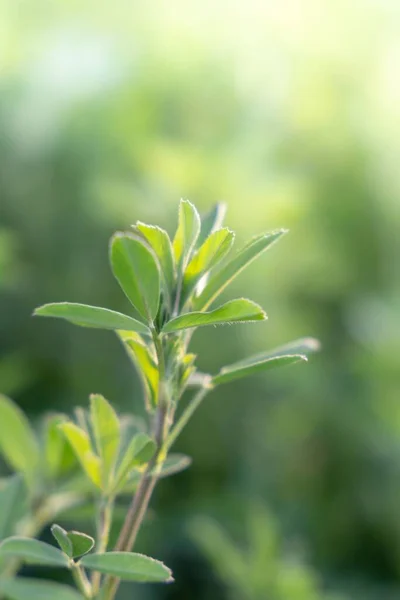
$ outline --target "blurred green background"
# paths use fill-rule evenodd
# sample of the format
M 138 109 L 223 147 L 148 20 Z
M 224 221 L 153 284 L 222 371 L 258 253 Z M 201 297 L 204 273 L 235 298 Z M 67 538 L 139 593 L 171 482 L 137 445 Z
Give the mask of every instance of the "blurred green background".
M 175 585 L 121 588 L 121 599 L 153 600 L 309 600 L 331 598 L 389 600 L 400 597 L 400 76 L 400 3 L 396 0 L 182 1 L 2 0 L 0 4 L 0 390 L 16 399 L 35 422 L 48 409 L 68 411 L 76 404 L 86 404 L 89 392 L 101 392 L 120 409 L 142 411 L 140 385 L 114 335 L 75 328 L 61 322 L 31 319 L 32 308 L 45 302 L 68 300 L 126 310 L 126 302 L 108 267 L 107 244 L 111 233 L 140 219 L 174 231 L 179 197 L 190 198 L 204 213 L 218 200 L 228 202 L 227 224 L 237 232 L 238 245 L 253 234 L 285 225 L 292 232 L 239 278 L 228 295 L 247 295 L 265 306 L 270 320 L 257 328 L 249 325 L 199 331 L 193 342 L 202 369 L 212 371 L 241 357 L 308 334 L 320 338 L 324 350 L 307 364 L 220 388 L 209 397 L 177 443 L 177 449 L 194 457 L 191 469 L 160 484 L 153 502 L 153 511 L 140 536 L 139 549 L 163 560 L 174 569 Z M 240 563 L 231 573 L 218 561 L 226 544 L 246 562 L 248 587 L 240 588 Z

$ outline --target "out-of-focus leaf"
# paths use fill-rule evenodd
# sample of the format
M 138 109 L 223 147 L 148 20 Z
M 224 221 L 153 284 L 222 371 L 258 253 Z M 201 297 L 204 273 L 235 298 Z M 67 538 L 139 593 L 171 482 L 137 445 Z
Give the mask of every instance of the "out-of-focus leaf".
M 27 481 L 31 483 L 39 460 L 39 447 L 34 433 L 25 415 L 15 403 L 5 396 L 0 394 L 0 450 L 11 467 L 18 471 L 22 472 L 26 477 Z
M 11 557 L 18 558 L 30 564 L 67 567 L 69 569 L 69 561 L 65 553 L 55 547 L 35 539 L 20 537 L 9 537 L 0 544 L 0 557 Z
M 98 394 L 90 395 L 91 421 L 97 449 L 99 455 L 101 460 L 102 487 L 106 490 L 112 479 L 117 458 L 120 442 L 120 425 L 118 417 L 115 411 L 109 402 L 102 396 Z
M 208 213 L 201 217 L 201 230 L 196 244 L 196 248 L 198 248 L 204 243 L 211 233 L 220 228 L 221 228 L 226 214 L 227 207 L 226 203 L 220 202 L 215 205 Z
M 184 275 L 183 292 L 183 298 L 186 299 L 196 284 L 202 276 L 217 265 L 229 252 L 234 242 L 234 233 L 226 227 L 213 232 L 210 235 L 194 255 L 188 265 Z
M 84 533 L 76 531 L 69 531 L 67 534 L 72 546 L 72 557 L 74 558 L 82 556 L 86 554 L 92 550 L 95 544 L 94 539 L 90 536 Z
M 161 562 L 141 554 L 126 552 L 109 552 L 105 553 L 92 554 L 84 557 L 80 562 L 86 568 L 117 577 L 127 581 L 146 582 L 173 582 L 171 570 Z
M 0 540 L 1 540 L 12 534 L 18 521 L 20 520 L 27 510 L 27 489 L 23 478 L 20 474 L 16 474 L 7 478 L 1 482 L 0 493 Z
M 212 378 L 212 384 L 217 385 L 252 375 L 261 371 L 266 371 L 274 368 L 294 364 L 303 361 L 307 361 L 306 355 L 296 354 L 294 355 L 282 355 L 265 357 L 261 359 L 256 356 L 254 362 L 250 359 L 227 366 L 222 368 L 219 373 Z
M 175 266 L 172 245 L 168 233 L 163 229 L 159 227 L 146 224 L 138 221 L 135 226 L 145 238 L 152 248 L 158 258 L 161 268 L 165 288 L 169 298 L 171 298 L 174 286 L 175 276 Z
M 160 277 L 159 268 L 152 252 L 141 238 L 129 233 L 117 233 L 112 237 L 110 247 L 110 258 L 112 270 L 122 289 L 134 307 L 146 322 L 152 323 L 156 317 L 159 305 L 160 295 Z M 118 329 L 129 329 L 124 326 Z
M 266 314 L 260 306 L 252 301 L 245 299 L 236 299 L 230 301 L 211 311 L 207 312 L 193 312 L 181 315 L 170 321 L 163 328 L 163 333 L 169 333 L 185 329 L 209 325 L 244 322 L 261 321 L 267 318 Z
M 57 524 L 53 524 L 51 528 L 51 532 L 53 536 L 57 542 L 61 550 L 70 557 L 74 556 L 73 555 L 73 551 L 72 544 L 69 538 L 68 539 L 68 534 L 66 530 L 65 530 Z
M 135 365 L 141 378 L 145 389 L 146 401 L 149 400 L 149 409 L 156 407 L 158 399 L 159 373 L 156 362 L 149 349 L 140 337 L 140 336 L 132 334 L 128 332 L 119 332 L 119 336 L 123 342 L 128 354 Z
M 170 453 L 166 459 L 163 464 L 160 472 L 157 473 L 160 478 L 168 477 L 172 475 L 176 474 L 186 469 L 191 465 L 192 461 L 191 457 L 184 454 L 176 454 Z
M 282 236 L 287 230 L 282 229 L 269 233 L 260 235 L 255 237 L 233 256 L 233 258 L 219 268 L 216 272 L 212 273 L 204 289 L 198 297 L 193 300 L 193 308 L 196 310 L 203 310 L 208 307 L 223 290 L 254 260 Z
M 201 222 L 200 217 L 194 205 L 189 200 L 180 200 L 178 227 L 173 242 L 173 249 L 176 263 L 184 266 L 189 258 L 194 248 L 200 233 Z
M 89 437 L 85 431 L 73 423 L 71 422 L 66 422 L 59 425 L 60 429 L 64 434 L 70 444 L 89 479 L 97 486 L 101 488 L 102 484 L 100 460 L 93 451 Z
M 70 587 L 66 585 L 24 577 L 25 578 L 4 579 L 0 579 L 0 593 L 5 595 L 10 600 L 83 600 L 83 596 Z
M 116 485 L 121 486 L 131 470 L 148 462 L 154 455 L 156 448 L 155 442 L 146 433 L 139 433 L 133 437 L 121 458 L 121 460 L 116 473 Z
M 64 435 L 61 431 L 59 425 L 67 420 L 66 416 L 61 414 L 50 415 L 46 418 L 45 429 L 44 451 L 47 470 L 51 477 L 56 477 L 70 471 L 73 466 L 76 465 L 76 459 L 71 447 L 67 442 Z
M 104 308 L 75 303 L 62 302 L 64 303 L 55 303 L 43 305 L 35 310 L 34 314 L 38 316 L 53 317 L 64 319 L 76 325 L 85 327 L 116 330 L 121 329 L 133 331 L 144 334 L 148 334 L 149 330 L 143 323 L 131 317 L 115 311 Z

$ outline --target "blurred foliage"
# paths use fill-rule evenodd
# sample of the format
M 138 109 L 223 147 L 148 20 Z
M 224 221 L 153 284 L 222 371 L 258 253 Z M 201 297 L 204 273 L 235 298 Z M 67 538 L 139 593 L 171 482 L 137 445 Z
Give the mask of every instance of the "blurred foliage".
M 187 196 L 205 211 L 217 200 L 228 201 L 228 222 L 238 233 L 238 244 L 254 232 L 285 226 L 292 231 L 283 242 L 235 282 L 235 291 L 249 295 L 265 306 L 270 318 L 257 336 L 251 325 L 210 332 L 195 339 L 206 369 L 214 372 L 242 356 L 309 334 L 321 339 L 324 351 L 304 369 L 298 368 L 233 384 L 210 397 L 183 435 L 177 449 L 195 457 L 190 471 L 160 485 L 155 504 L 156 534 L 143 530 L 143 544 L 173 567 L 179 584 L 148 592 L 138 588 L 138 598 L 223 598 L 223 592 L 184 535 L 182 517 L 233 510 L 226 497 L 262 496 L 278 516 L 284 535 L 297 535 L 305 542 L 311 563 L 331 590 L 345 590 L 352 599 L 391 600 L 400 589 L 400 316 L 400 234 L 400 172 L 398 168 L 400 121 L 399 45 L 400 9 L 397 0 L 287 0 L 277 3 L 249 1 L 150 3 L 2 0 L 0 8 L 0 389 L 19 401 L 35 421 L 45 410 L 64 410 L 85 400 L 90 392 L 101 392 L 122 409 L 133 402 L 138 410 L 142 392 L 117 341 L 106 333 L 80 331 L 58 322 L 30 319 L 33 308 L 45 302 L 66 300 L 103 305 L 123 312 L 126 308 L 108 270 L 105 247 L 112 232 L 137 220 L 156 221 L 171 231 L 177 199 Z
M 233 600 L 284 600 L 290 598 L 294 600 L 339 600 L 339 596 L 326 595 L 319 590 L 319 582 L 314 572 L 296 561 L 281 556 L 281 541 L 273 518 L 260 503 L 249 504 L 249 509 L 245 520 L 248 540 L 246 546 L 236 544 L 214 520 L 199 517 L 192 522 L 190 527 L 191 535 L 207 555 L 230 591 L 229 597 Z

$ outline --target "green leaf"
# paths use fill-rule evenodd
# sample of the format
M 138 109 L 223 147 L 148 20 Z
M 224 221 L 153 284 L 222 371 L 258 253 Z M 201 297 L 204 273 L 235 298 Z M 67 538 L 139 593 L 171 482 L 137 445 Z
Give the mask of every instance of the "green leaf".
M 257 356 L 261 358 L 266 357 L 286 355 L 291 354 L 295 354 L 308 355 L 319 351 L 321 346 L 319 340 L 311 337 L 301 338 L 290 342 L 286 344 L 272 350 L 266 355 L 265 353 L 261 353 Z
M 247 299 L 237 299 L 228 302 L 209 312 L 195 312 L 184 314 L 173 319 L 166 324 L 163 329 L 163 333 L 169 333 L 184 329 L 208 325 L 214 325 L 230 323 L 260 321 L 264 320 L 268 317 L 259 305 Z
M 156 255 L 159 261 L 164 282 L 164 286 L 169 298 L 171 298 L 173 292 L 175 280 L 175 267 L 173 251 L 171 242 L 167 232 L 163 229 L 159 227 L 145 224 L 139 221 L 136 224 L 137 230 L 144 236 Z
M 5 595 L 11 600 L 84 600 L 82 596 L 72 588 L 66 585 L 24 577 L 25 578 L 4 579 L 0 579 L 0 590 L 1 594 Z
M 180 200 L 178 227 L 173 242 L 173 249 L 176 262 L 184 267 L 194 248 L 200 233 L 201 224 L 200 217 L 194 205 L 189 200 Z
M 234 233 L 226 227 L 213 232 L 194 255 L 187 267 L 184 276 L 184 282 L 183 286 L 184 290 L 183 296 L 186 299 L 194 287 L 203 275 L 216 266 L 229 252 L 234 242 Z
M 90 396 L 91 418 L 91 422 L 95 439 L 97 450 L 101 460 L 102 484 L 103 489 L 107 489 L 111 482 L 113 476 L 120 443 L 120 423 L 117 415 L 115 411 L 108 401 L 102 396 L 98 394 L 93 394 Z
M 51 532 L 53 536 L 57 542 L 62 551 L 68 556 L 72 558 L 73 556 L 73 552 L 72 543 L 68 537 L 68 532 L 57 524 L 53 524 L 51 528 Z
M 89 478 L 97 487 L 101 488 L 102 484 L 100 461 L 99 457 L 94 454 L 89 437 L 85 431 L 73 423 L 71 422 L 66 422 L 59 425 L 60 429 L 64 434 L 76 455 L 77 458 Z
M 86 556 L 80 561 L 83 567 L 120 578 L 127 581 L 146 582 L 173 582 L 171 570 L 161 562 L 141 554 L 125 552 L 109 552 L 105 553 L 93 554 Z
M 64 474 L 71 470 L 76 463 L 76 459 L 74 454 L 64 435 L 60 430 L 59 425 L 67 420 L 67 416 L 60 414 L 55 414 L 47 417 L 45 424 L 45 430 L 44 451 L 47 470 L 48 474 L 53 478 Z
M 18 522 L 24 515 L 27 511 L 28 507 L 27 502 L 27 490 L 22 476 L 18 474 L 9 477 L 1 482 L 0 493 L 0 541 L 13 533 Z
M 226 203 L 217 203 L 206 215 L 202 216 L 201 221 L 201 231 L 196 244 L 196 248 L 198 248 L 204 243 L 211 233 L 220 228 L 221 228 L 226 214 L 227 207 Z
M 66 567 L 69 568 L 69 561 L 67 556 L 60 550 L 50 545 L 35 539 L 20 537 L 9 537 L 0 544 L 0 557 L 12 557 L 20 559 L 31 564 Z
M 75 303 L 62 302 L 43 305 L 34 311 L 34 315 L 48 317 L 52 317 L 64 319 L 75 325 L 85 327 L 116 330 L 121 329 L 133 331 L 144 334 L 148 334 L 149 330 L 144 324 L 133 318 L 124 314 L 104 308 Z
M 5 396 L 0 394 L 0 450 L 8 464 L 16 470 L 22 472 L 26 477 L 28 482 L 31 483 L 39 460 L 39 447 L 34 433 L 25 415 L 15 403 Z
M 84 533 L 76 531 L 69 531 L 67 534 L 70 541 L 72 545 L 72 557 L 74 558 L 85 555 L 92 550 L 95 544 L 94 539 L 90 536 Z
M 283 229 L 270 233 L 260 235 L 254 238 L 235 254 L 232 259 L 227 262 L 223 266 L 210 276 L 208 283 L 198 297 L 193 300 L 193 308 L 196 310 L 203 310 L 208 307 L 223 290 L 252 262 L 283 235 L 288 231 Z
M 116 486 L 118 487 L 123 484 L 125 479 L 133 469 L 149 462 L 155 453 L 156 445 L 154 441 L 146 433 L 139 433 L 133 437 L 123 455 L 117 470 L 116 479 Z
M 302 361 L 307 361 L 307 356 L 300 354 L 295 354 L 293 355 L 280 355 L 276 356 L 270 355 L 266 355 L 263 357 L 258 356 L 222 368 L 219 373 L 212 378 L 212 384 L 217 385 L 252 375 L 261 371 L 266 371 L 278 367 L 293 364 Z
M 184 454 L 178 454 L 170 453 L 162 465 L 161 471 L 157 475 L 162 478 L 171 476 L 180 472 L 186 469 L 191 465 L 192 461 L 191 457 Z
M 154 409 L 157 405 L 158 399 L 159 377 L 159 373 L 157 364 L 147 345 L 143 341 L 141 337 L 130 332 L 124 332 L 120 331 L 118 334 L 123 343 L 128 354 L 135 366 L 143 383 L 146 399 L 146 403 L 149 410 Z
M 112 270 L 122 289 L 134 307 L 146 322 L 152 323 L 156 317 L 159 305 L 160 295 L 160 275 L 158 266 L 153 254 L 142 239 L 130 233 L 117 233 L 112 237 L 110 247 L 110 258 Z M 118 329 L 130 329 L 125 326 Z

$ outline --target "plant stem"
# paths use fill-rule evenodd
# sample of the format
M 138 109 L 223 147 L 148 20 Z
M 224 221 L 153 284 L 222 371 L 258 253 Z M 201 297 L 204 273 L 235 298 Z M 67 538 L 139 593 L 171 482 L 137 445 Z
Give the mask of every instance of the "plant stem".
M 165 362 L 162 344 L 160 337 L 154 329 L 152 333 L 158 360 L 159 376 L 159 389 L 158 408 L 155 415 L 154 428 L 154 435 L 157 448 L 153 457 L 149 462 L 133 498 L 115 547 L 115 551 L 131 551 L 145 516 L 150 500 L 158 479 L 159 471 L 163 465 L 160 459 L 164 454 L 164 444 L 168 434 L 168 400 L 166 392 L 165 371 Z M 104 582 L 102 599 L 107 600 L 113 600 L 120 584 L 120 578 L 108 576 Z
M 92 587 L 89 581 L 83 568 L 76 562 L 72 561 L 71 568 L 72 575 L 77 587 L 81 591 L 85 598 L 89 599 L 93 597 Z
M 99 541 L 95 552 L 101 553 L 105 552 L 107 549 L 109 538 L 112 521 L 113 504 L 113 500 L 107 499 L 103 499 L 99 508 L 99 512 L 97 530 L 97 536 Z M 99 591 L 101 580 L 101 572 L 94 571 L 92 575 L 92 584 L 93 594 L 96 595 Z
M 201 403 L 204 398 L 207 394 L 212 388 L 208 385 L 204 384 L 194 396 L 176 423 L 168 437 L 165 443 L 164 450 L 168 451 L 174 443 L 194 413 Z

